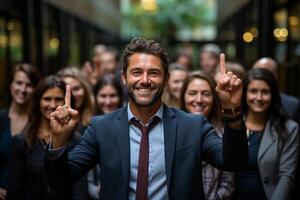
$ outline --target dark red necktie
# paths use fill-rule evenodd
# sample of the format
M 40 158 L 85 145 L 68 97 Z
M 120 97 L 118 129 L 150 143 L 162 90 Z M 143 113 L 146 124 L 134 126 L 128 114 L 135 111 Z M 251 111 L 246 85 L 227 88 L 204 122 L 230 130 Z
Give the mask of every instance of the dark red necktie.
M 160 121 L 159 117 L 155 116 L 148 126 L 143 125 L 135 119 L 133 118 L 130 120 L 131 124 L 135 126 L 141 130 L 142 134 L 140 145 L 139 155 L 138 172 L 137 181 L 136 196 L 136 200 L 147 200 L 148 198 L 148 175 L 149 155 L 149 141 L 148 134 L 151 129 Z

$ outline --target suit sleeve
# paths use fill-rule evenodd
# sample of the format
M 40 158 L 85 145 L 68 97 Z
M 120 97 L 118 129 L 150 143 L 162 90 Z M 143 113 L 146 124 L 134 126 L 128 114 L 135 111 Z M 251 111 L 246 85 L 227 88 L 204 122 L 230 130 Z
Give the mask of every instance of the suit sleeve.
M 299 157 L 299 139 L 298 126 L 295 126 L 294 128 L 286 139 L 283 145 L 283 148 L 280 157 L 279 164 L 279 168 L 278 175 L 279 179 L 276 187 L 274 192 L 273 192 L 271 200 L 276 200 L 289 199 L 292 190 L 294 185 L 294 180 L 296 173 L 297 166 Z
M 234 171 L 239 169 L 245 165 L 248 159 L 248 146 L 247 141 L 246 130 L 243 122 L 242 128 L 240 130 L 236 130 L 229 127 L 229 126 L 226 122 L 224 126 L 224 132 L 222 140 L 217 134 L 210 124 L 205 120 L 202 125 L 202 130 L 204 131 L 204 135 L 202 143 L 204 160 L 208 162 L 217 168 L 221 170 Z
M 46 155 L 45 160 L 45 164 L 49 185 L 52 191 L 57 194 L 59 197 L 67 192 L 67 189 L 61 190 L 62 188 L 66 188 L 66 186 L 71 185 L 78 180 L 85 174 L 89 171 L 88 170 L 95 166 L 99 159 L 99 150 L 98 143 L 96 137 L 96 133 L 93 123 L 94 119 L 92 119 L 91 125 L 87 128 L 81 140 L 79 145 L 75 146 L 75 148 L 69 153 L 66 151 L 58 158 L 56 160 L 52 160 L 48 159 L 48 155 Z M 68 188 L 69 191 L 72 188 Z

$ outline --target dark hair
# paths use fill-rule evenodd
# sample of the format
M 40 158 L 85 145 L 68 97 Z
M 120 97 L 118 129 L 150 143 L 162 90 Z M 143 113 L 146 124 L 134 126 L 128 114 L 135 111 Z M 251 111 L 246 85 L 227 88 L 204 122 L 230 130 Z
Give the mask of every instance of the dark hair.
M 106 47 L 105 51 L 102 53 L 109 53 L 113 55 L 116 62 L 118 62 L 119 58 L 119 52 L 114 47 L 110 46 Z
M 98 91 L 102 89 L 105 86 L 109 85 L 116 89 L 117 93 L 118 96 L 120 101 L 119 102 L 118 108 L 122 107 L 123 105 L 123 91 L 121 83 L 116 77 L 115 75 L 111 74 L 105 74 L 102 78 L 98 80 L 94 88 L 94 95 L 96 104 L 95 109 L 95 113 L 98 114 L 103 114 L 103 111 L 99 109 L 97 105 L 97 101 L 96 100 Z
M 41 122 L 42 114 L 40 110 L 40 102 L 42 97 L 46 90 L 50 89 L 51 88 L 60 88 L 63 92 L 64 95 L 65 93 L 66 84 L 58 77 L 53 75 L 50 76 L 46 77 L 43 79 L 41 81 L 37 86 L 34 92 L 32 100 L 29 114 L 28 119 L 29 117 L 29 121 L 25 129 L 26 135 L 26 141 L 29 148 L 30 149 L 32 148 L 36 140 L 36 135 Z
M 12 82 L 16 73 L 20 71 L 24 72 L 28 77 L 30 79 L 31 83 L 33 86 L 34 88 L 37 85 L 41 77 L 40 73 L 39 72 L 33 65 L 26 63 L 18 63 L 20 64 L 16 64 L 13 68 L 10 75 L 9 83 L 13 83 Z
M 286 131 L 287 131 L 285 124 L 287 117 L 286 113 L 282 106 L 280 94 L 276 79 L 275 78 L 272 72 L 269 71 L 265 69 L 259 68 L 254 68 L 249 71 L 244 80 L 242 102 L 244 115 L 245 114 L 246 116 L 249 110 L 248 106 L 246 102 L 246 97 L 247 91 L 249 84 L 252 80 L 260 80 L 266 82 L 266 84 L 270 87 L 271 97 L 271 104 L 267 111 L 267 117 L 270 121 L 270 127 L 274 126 L 276 131 L 282 139 L 283 138 L 287 135 Z
M 173 61 L 178 62 L 178 60 L 180 57 L 184 57 L 188 59 L 189 62 L 187 66 L 183 66 L 185 67 L 189 70 L 191 70 L 193 68 L 192 63 L 192 56 L 184 49 L 179 49 L 179 50 L 176 55 L 175 58 L 175 60 Z
M 148 40 L 141 38 L 135 38 L 131 40 L 131 41 L 126 47 L 123 53 L 123 73 L 126 73 L 128 66 L 130 56 L 131 56 L 136 53 L 143 53 L 148 54 L 159 57 L 163 66 L 164 72 L 164 76 L 167 77 L 169 76 L 168 68 L 169 64 L 169 59 L 166 51 L 163 49 L 159 43 L 153 40 Z
M 222 128 L 223 124 L 220 101 L 218 97 L 215 89 L 216 87 L 216 83 L 212 76 L 202 71 L 198 70 L 193 72 L 188 76 L 183 85 L 180 98 L 181 102 L 181 109 L 187 112 L 188 112 L 185 105 L 185 101 L 184 96 L 189 84 L 194 80 L 197 79 L 201 79 L 207 81 L 211 89 L 213 97 L 213 106 L 211 111 L 207 117 L 210 122 L 217 128 L 219 129 Z

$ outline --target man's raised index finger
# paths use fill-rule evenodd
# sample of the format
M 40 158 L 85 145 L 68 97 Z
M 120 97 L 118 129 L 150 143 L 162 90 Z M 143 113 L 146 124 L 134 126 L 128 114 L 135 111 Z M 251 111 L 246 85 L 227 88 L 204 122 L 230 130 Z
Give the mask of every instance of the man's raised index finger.
M 65 106 L 70 107 L 71 105 L 71 89 L 70 85 L 66 85 L 65 101 Z
M 222 74 L 226 74 L 225 59 L 225 54 L 223 53 L 221 54 L 220 55 L 220 73 Z

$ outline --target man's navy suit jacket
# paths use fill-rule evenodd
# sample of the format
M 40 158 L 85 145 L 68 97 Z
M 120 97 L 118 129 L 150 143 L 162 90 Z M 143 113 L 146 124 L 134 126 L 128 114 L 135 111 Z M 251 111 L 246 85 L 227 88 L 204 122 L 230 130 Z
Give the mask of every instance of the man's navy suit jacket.
M 192 115 L 176 109 L 164 106 L 163 115 L 165 150 L 165 163 L 168 194 L 170 200 L 205 199 L 202 184 L 202 179 L 201 175 L 202 167 L 201 163 L 204 160 L 221 169 L 232 170 L 236 170 L 246 163 L 248 156 L 247 140 L 244 125 L 242 130 L 236 130 L 230 129 L 225 123 L 225 128 L 223 140 L 218 136 L 206 118 L 200 115 Z M 98 163 L 101 169 L 101 175 L 100 179 L 101 185 L 100 200 L 124 200 L 128 198 L 129 181 L 130 173 L 130 150 L 129 127 L 127 111 L 127 107 L 103 116 L 98 116 L 93 118 L 90 125 L 86 130 L 80 144 L 68 155 L 66 152 L 56 160 L 52 161 L 46 158 L 46 164 L 49 183 L 49 188 L 57 193 L 66 192 L 67 186 L 82 176 L 90 169 Z

